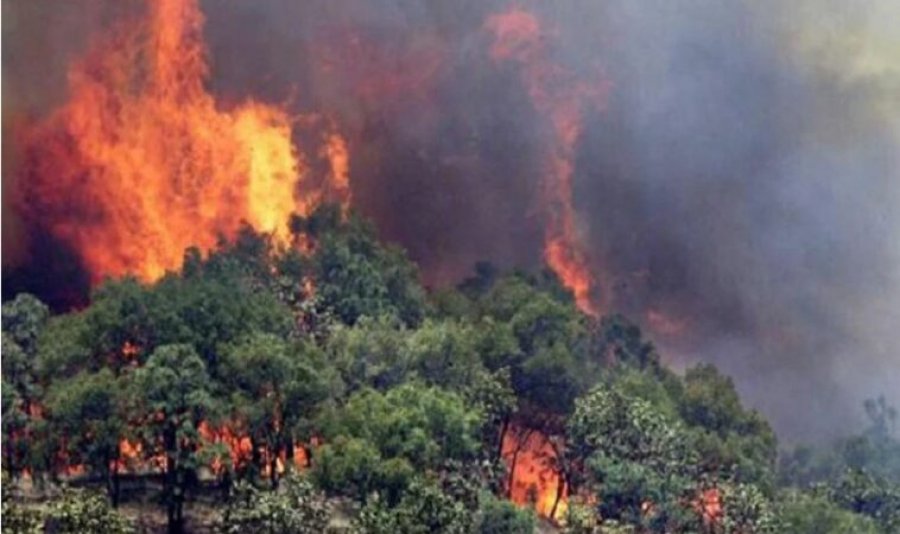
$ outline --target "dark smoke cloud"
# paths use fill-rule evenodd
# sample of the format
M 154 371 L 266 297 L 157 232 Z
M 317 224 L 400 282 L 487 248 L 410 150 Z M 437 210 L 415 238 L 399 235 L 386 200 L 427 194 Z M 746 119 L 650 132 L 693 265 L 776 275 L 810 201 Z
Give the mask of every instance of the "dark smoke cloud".
M 611 43 L 612 76 L 617 86 L 609 113 L 595 122 L 581 153 L 583 210 L 596 250 L 602 250 L 617 280 L 617 302 L 637 313 L 652 307 L 693 324 L 684 338 L 661 342 L 681 358 L 712 360 L 734 375 L 748 398 L 770 415 L 785 438 L 842 433 L 855 421 L 861 397 L 886 393 L 898 402 L 900 355 L 888 325 L 900 325 L 897 201 L 900 197 L 897 81 L 900 47 L 886 50 L 878 43 L 870 51 L 893 63 L 893 69 L 842 82 L 837 76 L 854 68 L 855 54 L 837 57 L 838 43 L 820 42 L 818 50 L 803 50 L 810 35 L 818 35 L 830 21 L 836 34 L 855 32 L 858 39 L 892 35 L 889 24 L 873 28 L 873 10 L 854 21 L 838 10 L 817 14 L 780 6 L 707 2 L 651 3 L 617 2 L 606 13 L 619 38 Z M 818 54 L 822 64 L 804 54 Z
M 849 4 L 835 0 L 786 2 L 646 1 L 613 0 L 608 2 L 519 2 L 542 17 L 552 58 L 588 81 L 602 73 L 613 86 L 606 111 L 589 113 L 578 153 L 575 189 L 581 228 L 598 272 L 604 271 L 614 306 L 645 323 L 674 365 L 711 360 L 731 374 L 749 402 L 763 410 L 786 440 L 841 435 L 859 423 L 860 401 L 883 392 L 900 403 L 900 352 L 895 348 L 900 316 L 900 121 L 900 45 L 892 28 L 900 27 L 900 10 L 889 0 Z M 215 91 L 228 103 L 249 96 L 289 104 L 298 113 L 323 113 L 333 118 L 350 139 L 354 204 L 375 220 L 383 236 L 407 247 L 431 285 L 449 284 L 464 276 L 476 260 L 533 268 L 540 264 L 541 218 L 536 201 L 542 148 L 548 141 L 548 128 L 533 107 L 514 65 L 494 65 L 487 55 L 491 38 L 481 29 L 486 16 L 509 7 L 502 1 L 312 0 L 204 1 Z M 56 102 L 66 63 L 92 31 L 109 22 L 109 6 L 89 15 L 51 3 L 5 3 L 4 39 L 4 186 L 9 185 L 7 118 L 11 109 L 40 115 Z M 4 203 L 4 254 L 8 251 L 8 208 Z M 46 262 L 48 244 L 39 242 L 37 260 Z M 18 60 L 15 52 L 33 54 L 34 61 Z

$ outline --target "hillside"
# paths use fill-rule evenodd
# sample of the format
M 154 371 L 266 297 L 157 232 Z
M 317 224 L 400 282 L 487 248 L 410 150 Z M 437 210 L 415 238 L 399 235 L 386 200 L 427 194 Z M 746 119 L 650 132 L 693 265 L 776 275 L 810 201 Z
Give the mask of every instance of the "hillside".
M 204 256 L 196 248 L 185 252 L 183 268 L 149 284 L 126 278 L 105 281 L 82 309 L 57 314 L 24 293 L 3 304 L 3 407 L 4 533 L 34 522 L 61 525 L 59 532 L 80 532 L 87 527 L 114 532 L 136 529 L 139 515 L 170 532 L 202 528 L 220 532 L 321 532 L 327 529 L 365 533 L 472 532 L 496 533 L 560 530 L 567 532 L 894 532 L 898 525 L 898 444 L 895 432 L 896 412 L 882 401 L 866 403 L 872 429 L 833 448 L 803 449 L 784 455 L 779 469 L 776 437 L 763 416 L 743 406 L 730 379 L 705 363 L 678 374 L 664 367 L 654 345 L 625 316 L 587 316 L 551 273 L 502 273 L 483 263 L 457 288 L 426 290 L 402 250 L 379 243 L 367 222 L 329 205 L 291 221 L 293 247 L 278 246 L 269 236 L 244 228 L 237 239 Z M 86 488 L 60 492 L 60 483 Z

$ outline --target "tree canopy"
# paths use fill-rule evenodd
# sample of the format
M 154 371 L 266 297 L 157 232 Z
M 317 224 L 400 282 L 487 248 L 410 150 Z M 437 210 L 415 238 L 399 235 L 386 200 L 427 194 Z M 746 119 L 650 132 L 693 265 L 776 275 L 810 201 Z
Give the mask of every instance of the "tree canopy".
M 3 467 L 9 482 L 28 476 L 39 486 L 72 481 L 105 490 L 113 508 L 134 493 L 121 490 L 125 480 L 146 477 L 166 512 L 170 533 L 184 529 L 186 509 L 200 496 L 214 494 L 221 503 L 217 529 L 222 532 L 319 532 L 336 521 L 335 502 L 350 518 L 344 526 L 359 533 L 479 532 L 483 533 L 532 532 L 539 524 L 529 505 L 548 501 L 543 517 L 574 532 L 896 532 L 900 525 L 900 460 L 895 409 L 877 397 L 863 405 L 870 424 L 864 432 L 815 449 L 800 448 L 778 455 L 776 436 L 761 414 L 743 405 L 731 379 L 707 363 L 677 373 L 665 367 L 657 350 L 638 325 L 619 315 L 596 318 L 584 315 L 552 273 L 503 272 L 483 262 L 460 285 L 426 292 L 405 252 L 379 242 L 368 222 L 330 206 L 292 220 L 293 244 L 287 248 L 247 227 L 212 251 L 186 250 L 183 268 L 149 284 L 127 277 L 97 286 L 86 308 L 55 314 L 33 296 L 23 294 L 3 304 Z M 59 507 L 35 509 L 15 498 L 4 499 L 4 514 L 34 526 L 81 502 L 87 520 L 129 529 L 101 496 L 76 492 L 56 499 Z M 515 484 L 527 484 L 526 498 L 512 491 Z

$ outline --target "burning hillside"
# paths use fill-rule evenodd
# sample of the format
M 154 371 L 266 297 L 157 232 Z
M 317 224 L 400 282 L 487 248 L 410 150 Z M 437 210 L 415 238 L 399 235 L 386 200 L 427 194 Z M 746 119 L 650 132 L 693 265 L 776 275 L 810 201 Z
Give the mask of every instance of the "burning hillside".
M 618 311 L 639 319 L 672 363 L 714 362 L 735 375 L 738 386 L 789 438 L 838 434 L 832 419 L 855 420 L 858 400 L 872 391 L 899 391 L 889 337 L 898 319 L 896 240 L 897 167 L 895 9 L 874 1 L 873 14 L 850 16 L 795 3 L 774 9 L 703 2 L 685 9 L 620 1 L 553 4 L 529 1 L 438 2 L 416 5 L 390 0 L 214 2 L 201 0 L 167 0 L 158 2 L 4 3 L 4 75 L 4 299 L 26 289 L 62 310 L 83 305 L 104 277 L 132 274 L 147 282 L 179 268 L 189 245 L 207 252 L 236 236 L 243 223 L 272 235 L 279 247 L 292 247 L 288 218 L 333 201 L 374 221 L 380 238 L 408 249 L 429 288 L 453 287 L 482 259 L 507 269 L 552 270 L 587 315 L 598 318 Z
M 3 514 L 34 530 L 129 532 L 143 526 L 116 510 L 120 502 L 143 509 L 164 505 L 167 532 L 321 532 L 350 518 L 354 533 L 535 532 L 539 523 L 549 528 L 738 534 L 822 531 L 894 532 L 899 522 L 900 449 L 891 398 L 872 398 L 856 411 L 859 399 L 898 390 L 894 338 L 900 314 L 898 135 L 896 24 L 900 11 L 872 3 L 875 16 L 838 13 L 805 4 L 608 2 L 337 0 L 227 2 L 208 0 L 83 1 L 81 11 L 66 3 L 3 2 L 4 88 Z M 818 453 L 779 451 L 784 438 L 853 435 Z M 86 487 L 85 493 L 56 487 L 62 479 Z M 37 506 L 18 493 L 33 489 Z

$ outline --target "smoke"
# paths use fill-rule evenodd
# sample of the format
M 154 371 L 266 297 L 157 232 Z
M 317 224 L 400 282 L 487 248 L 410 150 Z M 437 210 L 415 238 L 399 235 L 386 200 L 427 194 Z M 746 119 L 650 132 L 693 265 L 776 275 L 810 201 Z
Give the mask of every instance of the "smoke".
M 584 110 L 573 181 L 578 230 L 606 302 L 642 322 L 675 366 L 710 360 L 734 376 L 743 396 L 766 414 L 786 441 L 844 434 L 858 424 L 862 398 L 884 393 L 900 404 L 900 356 L 894 334 L 900 322 L 900 120 L 900 6 L 890 0 L 762 2 L 584 0 L 564 3 L 517 2 L 541 21 L 547 57 L 581 80 L 611 84 L 604 110 Z M 229 1 L 203 2 L 214 92 L 225 103 L 252 98 L 287 105 L 298 114 L 316 113 L 333 120 L 348 140 L 354 206 L 374 219 L 383 237 L 406 246 L 430 285 L 450 284 L 466 275 L 474 261 L 488 259 L 503 267 L 537 267 L 542 262 L 543 223 L 539 204 L 542 148 L 553 142 L 553 131 L 531 99 L 516 65 L 492 62 L 485 19 L 513 7 L 506 1 L 413 2 L 404 0 Z M 64 98 L 65 65 L 82 51 L 89 38 L 127 8 L 88 2 L 92 9 L 22 2 L 4 4 L 3 110 L 4 190 L 18 177 L 14 132 L 19 121 L 40 118 Z M 35 228 L 21 229 L 4 200 L 4 264 L 13 252 L 26 288 L 40 272 L 56 290 L 78 277 L 48 277 L 59 249 Z
M 617 280 L 617 301 L 636 315 L 651 308 L 690 325 L 687 334 L 660 342 L 679 358 L 711 360 L 735 376 L 743 394 L 772 418 L 783 438 L 821 436 L 844 432 L 855 422 L 861 397 L 899 391 L 900 358 L 888 326 L 900 324 L 898 241 L 900 219 L 893 209 L 900 197 L 898 98 L 900 56 L 894 31 L 900 13 L 892 3 L 868 3 L 869 10 L 840 11 L 839 3 L 773 3 L 740 5 L 709 2 L 647 4 L 622 1 L 607 11 L 610 27 L 620 30 L 610 55 L 616 88 L 608 116 L 599 118 L 581 154 L 583 212 L 589 215 L 595 250 L 602 250 Z

